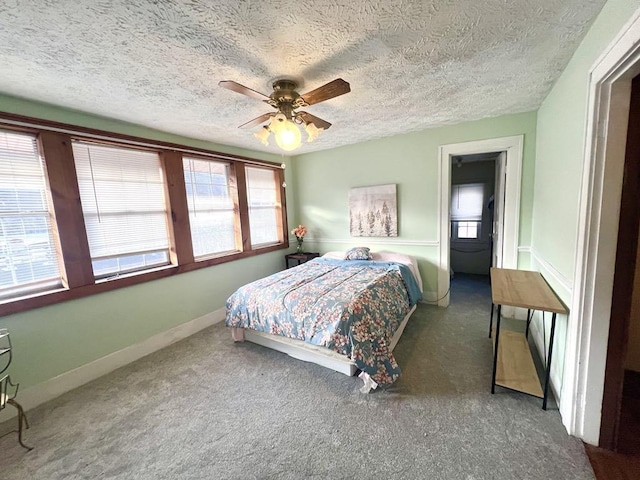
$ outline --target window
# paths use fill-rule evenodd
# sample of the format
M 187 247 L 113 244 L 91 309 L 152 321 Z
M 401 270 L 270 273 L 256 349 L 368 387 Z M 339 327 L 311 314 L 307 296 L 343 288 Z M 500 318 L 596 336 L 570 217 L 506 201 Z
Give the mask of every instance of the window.
M 480 236 L 478 234 L 479 226 L 479 222 L 457 222 L 457 239 L 476 239 Z
M 53 236 L 51 220 L 53 216 L 50 209 L 49 194 L 43 163 L 37 147 L 36 136 L 28 134 L 0 131 L 0 299 L 4 299 L 61 287 L 62 283 Z
M 484 184 L 478 183 L 474 184 L 468 184 L 452 185 L 451 202 L 452 237 L 455 239 L 476 239 L 480 238 L 480 230 L 482 217 L 484 198 Z
M 197 260 L 227 252 L 238 251 L 235 232 L 236 218 L 234 211 L 235 200 L 229 184 L 229 164 L 216 161 L 202 160 L 184 157 L 183 166 L 194 257 Z
M 252 247 L 275 244 L 282 241 L 281 221 L 278 176 L 276 170 L 266 168 L 246 167 L 246 175 L 250 230 Z
M 165 200 L 163 175 L 158 153 L 154 152 L 75 141 L 73 147 L 81 199 L 94 274 L 97 279 L 125 273 L 144 270 L 168 264 L 169 238 L 167 228 L 167 210 Z
M 70 125 L 11 114 L 0 116 L 0 316 L 37 308 L 279 250 L 288 247 L 282 169 L 276 163 Z M 16 119 L 24 126 L 15 127 Z

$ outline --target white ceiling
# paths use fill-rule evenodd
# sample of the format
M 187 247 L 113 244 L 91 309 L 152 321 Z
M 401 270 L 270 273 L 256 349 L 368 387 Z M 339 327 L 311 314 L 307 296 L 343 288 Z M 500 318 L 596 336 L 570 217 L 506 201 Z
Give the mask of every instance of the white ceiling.
M 275 141 L 265 148 L 250 134 L 258 129 L 239 130 L 237 126 L 273 109 L 262 102 L 218 87 L 219 80 L 233 80 L 266 94 L 272 93 L 269 80 L 286 75 L 304 78 L 303 94 L 341 76 L 352 85 L 350 93 L 304 109 L 334 125 L 316 140 L 293 153 L 303 153 L 453 123 L 537 109 L 606 0 L 259 0 L 92 0 L 4 0 L 0 4 L 0 92 L 105 116 L 191 137 L 276 153 Z

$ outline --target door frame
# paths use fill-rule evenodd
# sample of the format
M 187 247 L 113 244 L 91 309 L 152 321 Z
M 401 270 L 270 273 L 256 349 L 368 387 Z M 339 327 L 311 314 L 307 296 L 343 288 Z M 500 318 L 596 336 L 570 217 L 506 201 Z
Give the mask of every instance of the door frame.
M 599 446 L 611 450 L 618 450 L 618 442 L 628 336 L 635 282 L 638 239 L 638 228 L 640 224 L 640 205 L 637 193 L 640 189 L 640 135 L 640 75 L 634 78 L 632 85 L 629 117 L 629 124 L 633 123 L 633 130 L 627 129 L 627 135 L 623 181 L 621 197 L 612 298 L 612 303 L 602 405 L 602 417 L 600 429 Z
M 584 164 L 579 206 L 575 269 L 573 281 L 574 291 L 568 323 L 560 412 L 567 431 L 593 445 L 599 444 L 612 299 L 620 205 L 632 78 L 640 72 L 640 9 L 638 9 L 590 70 Z
M 502 266 L 506 268 L 517 268 L 521 181 L 524 135 L 513 136 L 443 145 L 439 146 L 439 189 L 438 206 L 439 214 L 438 233 L 440 250 L 437 289 L 438 306 L 448 307 L 450 300 L 449 290 L 450 284 L 450 214 L 451 192 L 451 158 L 454 156 L 506 151 L 506 164 L 505 169 L 506 175 L 504 213 L 503 258 Z

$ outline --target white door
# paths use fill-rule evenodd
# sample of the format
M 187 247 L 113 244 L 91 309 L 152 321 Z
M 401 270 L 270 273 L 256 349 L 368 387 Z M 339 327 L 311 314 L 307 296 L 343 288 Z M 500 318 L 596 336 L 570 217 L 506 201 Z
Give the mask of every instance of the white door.
M 504 217 L 506 173 L 506 161 L 507 157 L 506 152 L 501 152 L 495 162 L 495 184 L 494 191 L 493 214 L 492 230 L 491 235 L 493 244 L 492 250 L 491 267 L 502 267 L 503 263 L 504 239 Z

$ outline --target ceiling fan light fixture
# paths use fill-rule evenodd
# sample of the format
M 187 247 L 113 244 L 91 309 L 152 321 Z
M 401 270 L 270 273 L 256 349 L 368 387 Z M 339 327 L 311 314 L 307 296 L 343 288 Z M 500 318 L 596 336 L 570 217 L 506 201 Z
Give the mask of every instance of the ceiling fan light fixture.
M 285 114 L 279 113 L 273 117 L 268 128 L 273 132 L 278 146 L 285 151 L 293 151 L 301 145 L 301 133 L 297 125 L 292 121 L 286 118 Z
M 312 142 L 317 139 L 320 133 L 332 125 L 328 122 L 304 111 L 296 112 L 298 108 L 311 106 L 350 92 L 351 91 L 349 83 L 340 78 L 336 79 L 302 95 L 295 90 L 302 84 L 296 79 L 282 77 L 272 81 L 273 92 L 269 96 L 230 80 L 223 80 L 218 83 L 220 87 L 260 100 L 276 109 L 277 114 L 267 113 L 263 114 L 239 126 L 239 128 L 250 128 L 269 121 L 268 125 L 253 135 L 267 147 L 269 134 L 273 132 L 279 147 L 287 152 L 300 147 L 301 143 L 301 136 L 300 125 L 304 125 L 307 136 L 307 142 Z
M 263 126 L 258 132 L 254 133 L 255 137 L 260 140 L 263 145 L 267 146 L 269 145 L 268 140 L 268 138 L 270 134 L 270 130 L 268 126 Z
M 305 124 L 305 129 L 308 135 L 307 142 L 312 142 L 317 139 L 320 134 L 324 129 L 322 128 L 318 128 L 314 123 L 310 122 L 309 122 Z

